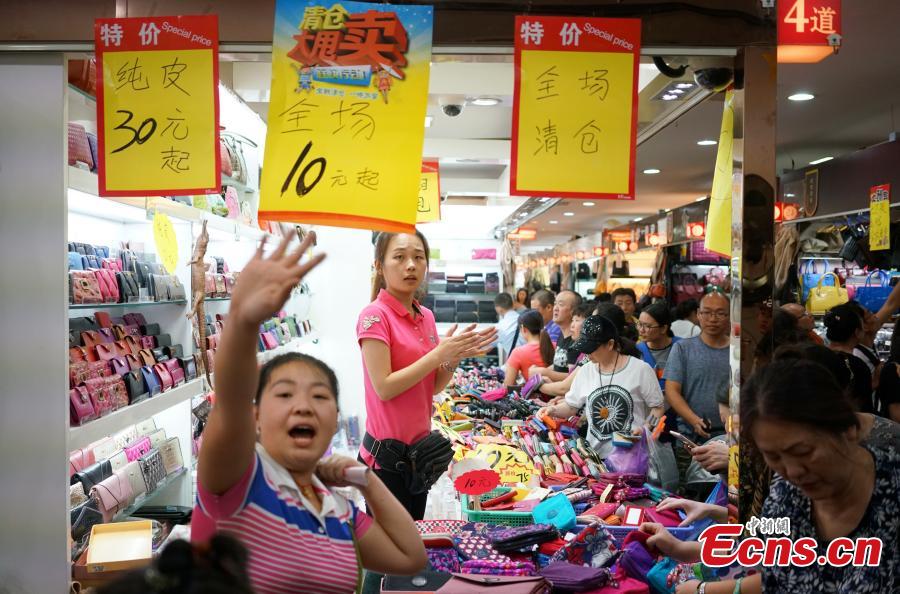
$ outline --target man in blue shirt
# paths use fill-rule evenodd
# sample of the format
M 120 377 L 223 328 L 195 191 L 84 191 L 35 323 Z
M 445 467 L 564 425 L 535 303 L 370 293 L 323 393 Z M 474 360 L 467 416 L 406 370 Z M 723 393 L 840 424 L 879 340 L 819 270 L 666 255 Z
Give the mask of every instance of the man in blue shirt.
M 518 326 L 519 313 L 513 309 L 513 301 L 511 295 L 504 292 L 495 297 L 494 302 L 499 321 L 497 326 L 498 330 L 498 339 L 497 343 L 500 365 L 503 365 L 513 349 L 524 344 L 524 338 L 521 334 L 516 338 Z M 517 342 L 513 346 L 513 340 Z
M 545 324 L 545 328 L 554 344 L 558 342 L 562 336 L 562 329 L 553 320 L 553 314 L 556 298 L 553 292 L 545 289 L 538 291 L 532 295 L 531 302 L 531 308 L 536 310 L 541 313 Z

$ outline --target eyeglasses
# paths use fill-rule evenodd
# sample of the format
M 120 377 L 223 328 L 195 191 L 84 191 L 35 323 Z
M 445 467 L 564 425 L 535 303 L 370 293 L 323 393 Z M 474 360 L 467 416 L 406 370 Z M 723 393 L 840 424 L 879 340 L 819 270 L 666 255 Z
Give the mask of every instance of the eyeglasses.
M 725 311 L 718 311 L 702 310 L 698 312 L 701 317 L 711 318 L 720 319 L 720 320 L 725 319 L 729 317 L 729 312 Z
M 651 325 L 640 322 L 636 322 L 636 326 L 639 330 L 642 329 L 647 330 L 659 328 L 662 326 L 658 325 Z

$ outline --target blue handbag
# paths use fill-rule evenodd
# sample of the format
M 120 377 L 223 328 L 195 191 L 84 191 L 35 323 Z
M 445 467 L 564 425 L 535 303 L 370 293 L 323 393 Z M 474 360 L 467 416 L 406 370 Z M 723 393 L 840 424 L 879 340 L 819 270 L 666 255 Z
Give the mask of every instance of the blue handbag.
M 647 582 L 651 590 L 655 594 L 674 594 L 677 584 L 675 583 L 669 584 L 669 575 L 679 564 L 670 558 L 664 558 L 655 564 L 646 575 Z
M 575 511 L 571 503 L 565 495 L 560 493 L 538 504 L 532 511 L 533 520 L 535 524 L 551 524 L 561 531 L 568 531 L 575 527 L 577 521 Z
M 810 291 L 817 286 L 820 280 L 828 271 L 828 264 L 826 260 L 823 259 L 819 260 L 807 260 L 800 266 L 801 293 L 802 291 L 801 303 L 806 303 L 809 297 Z M 822 262 L 824 265 L 822 272 L 815 272 L 815 266 L 816 262 Z M 830 282 L 824 284 L 833 284 L 833 280 Z
M 152 367 L 144 366 L 141 370 L 146 386 L 151 397 L 158 395 L 161 391 L 162 386 L 160 381 Z
M 864 286 L 857 287 L 855 297 L 858 302 L 871 312 L 876 313 L 883 307 L 889 296 L 892 290 L 890 283 L 891 275 L 882 270 L 874 270 L 867 278 Z M 880 285 L 871 285 L 872 277 L 876 274 L 880 277 Z
M 79 253 L 75 252 L 68 252 L 68 262 L 69 270 L 84 270 L 82 262 L 82 257 Z

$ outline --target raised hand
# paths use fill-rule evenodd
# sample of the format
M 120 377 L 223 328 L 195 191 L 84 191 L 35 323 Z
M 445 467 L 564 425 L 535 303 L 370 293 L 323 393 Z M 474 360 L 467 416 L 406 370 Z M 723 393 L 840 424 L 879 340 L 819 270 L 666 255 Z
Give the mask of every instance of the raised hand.
M 303 263 L 299 261 L 315 240 L 315 233 L 311 231 L 296 250 L 288 253 L 288 246 L 294 235 L 289 234 L 285 236 L 275 251 L 267 257 L 263 255 L 267 237 L 264 236 L 254 256 L 243 269 L 234 289 L 231 300 L 230 316 L 239 322 L 255 326 L 260 324 L 280 310 L 288 299 L 293 288 L 314 268 L 326 257 L 320 253 Z

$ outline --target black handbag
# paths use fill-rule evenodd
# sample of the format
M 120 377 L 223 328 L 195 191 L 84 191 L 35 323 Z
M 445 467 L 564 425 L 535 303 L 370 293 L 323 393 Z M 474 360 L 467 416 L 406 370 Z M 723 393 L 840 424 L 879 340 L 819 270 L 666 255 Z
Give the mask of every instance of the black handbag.
M 367 433 L 364 437 L 363 445 L 372 455 L 381 467 L 385 470 L 399 473 L 403 478 L 408 492 L 414 495 L 426 493 L 448 468 L 454 454 L 451 442 L 438 431 L 434 431 L 411 446 L 396 440 L 377 440 Z
M 157 346 L 160 347 L 168 347 L 172 345 L 172 340 L 170 334 L 158 334 L 156 338 Z
M 137 279 L 134 273 L 127 271 L 117 272 L 116 277 L 119 288 L 121 302 L 126 303 L 139 300 L 140 292 Z
M 158 347 L 151 350 L 152 353 L 157 363 L 160 363 L 169 359 L 170 357 L 165 353 L 164 348 Z
M 156 323 L 150 324 L 141 326 L 141 334 L 149 336 L 157 336 L 161 334 L 160 325 Z
M 129 398 L 129 402 L 132 404 L 145 400 L 150 397 L 150 394 L 145 381 L 142 371 L 139 369 L 130 372 L 124 376 L 125 385 Z
M 89 535 L 94 525 L 103 523 L 103 516 L 99 509 L 97 502 L 93 497 L 88 499 L 70 510 L 71 533 L 73 540 L 77 543 Z
M 85 493 L 89 493 L 91 488 L 95 485 L 110 477 L 112 473 L 111 461 L 107 459 L 95 463 L 74 474 L 70 480 L 70 484 L 81 483 Z
M 186 381 L 190 381 L 196 379 L 197 375 L 197 370 L 196 363 L 193 357 L 187 357 L 179 356 L 178 359 L 185 373 L 185 377 Z
M 621 264 L 615 262 L 613 263 L 611 277 L 630 277 L 630 268 L 628 260 L 622 260 Z
M 164 346 L 164 351 L 167 356 L 172 359 L 179 359 L 183 358 L 183 349 L 182 345 L 178 344 Z
M 76 332 L 80 336 L 81 332 L 91 331 L 95 331 L 99 330 L 99 326 L 93 318 L 89 317 L 78 317 L 69 319 L 69 328 L 70 332 Z

